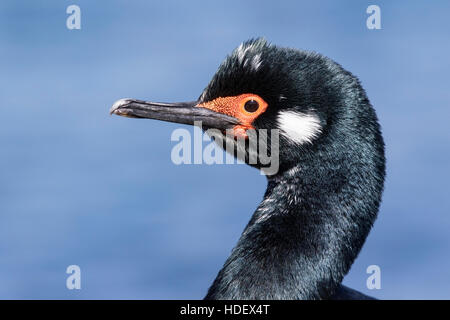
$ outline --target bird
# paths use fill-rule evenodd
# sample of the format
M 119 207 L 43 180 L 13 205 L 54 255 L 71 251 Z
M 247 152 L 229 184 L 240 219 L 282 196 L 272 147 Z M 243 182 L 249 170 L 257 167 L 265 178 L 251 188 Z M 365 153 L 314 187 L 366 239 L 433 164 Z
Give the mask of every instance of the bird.
M 211 80 L 196 101 L 176 103 L 162 103 L 133 99 L 120 99 L 113 104 L 109 113 L 126 117 L 153 119 L 197 126 L 200 121 L 203 130 L 215 129 L 224 142 L 244 151 L 243 161 L 265 174 L 267 179 L 267 188 L 261 201 L 204 298 L 208 300 L 278 300 L 375 299 L 343 285 L 342 281 L 358 255 L 377 217 L 384 187 L 385 171 L 385 147 L 378 118 L 358 78 L 331 59 L 317 52 L 278 46 L 262 38 L 253 38 L 243 42 L 226 56 Z M 279 162 L 277 169 L 264 173 L 265 166 L 259 159 L 250 164 L 249 157 L 255 153 L 259 157 L 259 147 L 264 147 L 276 154 Z M 261 137 L 260 130 L 275 130 L 278 134 L 277 144 L 258 142 L 258 148 L 251 149 L 248 142 L 254 132 Z

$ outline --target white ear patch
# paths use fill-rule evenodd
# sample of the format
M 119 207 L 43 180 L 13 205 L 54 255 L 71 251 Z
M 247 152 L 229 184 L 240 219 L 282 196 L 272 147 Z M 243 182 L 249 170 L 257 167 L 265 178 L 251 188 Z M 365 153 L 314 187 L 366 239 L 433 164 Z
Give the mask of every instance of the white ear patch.
M 303 113 L 292 111 L 280 111 L 277 121 L 278 121 L 280 132 L 280 134 L 294 142 L 298 144 L 310 143 L 320 134 L 321 130 L 320 120 L 316 115 Z

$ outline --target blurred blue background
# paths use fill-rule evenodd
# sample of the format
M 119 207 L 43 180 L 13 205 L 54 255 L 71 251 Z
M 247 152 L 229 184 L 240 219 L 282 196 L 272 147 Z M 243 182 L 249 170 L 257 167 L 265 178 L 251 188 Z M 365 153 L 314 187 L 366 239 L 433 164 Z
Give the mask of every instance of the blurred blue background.
M 108 116 L 108 109 L 116 99 L 127 97 L 160 101 L 183 101 L 197 98 L 226 54 L 246 39 L 260 35 L 279 45 L 317 51 L 335 60 L 359 77 L 379 115 L 387 148 L 387 182 L 379 217 L 359 257 L 344 281 L 349 286 L 382 299 L 450 298 L 450 184 L 449 82 L 450 64 L 449 18 L 450 3 L 446 1 L 379 1 L 375 3 L 364 1 L 188 1 L 30 1 L 2 0 L 0 8 L 0 299 L 81 299 L 195 299 L 203 297 L 262 197 L 266 179 L 255 170 L 243 165 L 174 165 L 169 158 L 173 143 L 169 135 L 180 125 Z M 82 274 L 82 290 L 66 289 L 66 267 L 72 264 L 80 265 Z M 366 9 L 371 3 L 381 6 L 382 30 L 367 30 Z M 82 30 L 67 30 L 66 7 L 75 3 L 81 7 Z M 373 264 L 379 265 L 382 271 L 381 290 L 368 290 L 366 268 Z

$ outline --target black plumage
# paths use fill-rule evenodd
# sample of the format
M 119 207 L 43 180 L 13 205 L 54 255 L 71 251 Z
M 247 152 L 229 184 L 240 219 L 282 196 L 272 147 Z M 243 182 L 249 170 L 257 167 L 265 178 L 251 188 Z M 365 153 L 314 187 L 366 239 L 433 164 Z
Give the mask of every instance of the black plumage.
M 206 295 L 205 299 L 364 299 L 371 298 L 340 285 L 358 254 L 376 218 L 381 198 L 385 174 L 384 145 L 376 114 L 357 78 L 330 59 L 319 54 L 275 46 L 267 43 L 263 38 L 245 42 L 226 58 L 196 103 L 201 104 L 220 97 L 235 96 L 246 93 L 256 94 L 268 102 L 267 110 L 256 118 L 253 123 L 254 129 L 277 129 L 279 125 L 278 117 L 281 111 L 290 111 L 300 114 L 312 114 L 319 120 L 320 132 L 310 142 L 299 144 L 285 135 L 280 135 L 279 148 L 279 171 L 267 176 L 268 184 L 263 200 L 255 211 L 238 242 Z M 127 101 L 113 107 L 113 112 L 124 106 Z M 123 115 L 126 110 L 122 111 L 116 113 Z M 156 118 L 153 114 L 146 117 Z
M 263 200 L 251 219 L 238 243 L 208 292 L 206 299 L 319 299 L 336 298 L 348 291 L 339 286 L 359 252 L 376 217 L 381 197 L 385 172 L 384 144 L 375 112 L 357 78 L 330 59 L 318 54 L 273 46 L 262 39 L 247 41 L 239 50 L 246 50 L 244 59 L 239 59 L 239 53 L 236 49 L 224 62 L 200 98 L 206 101 L 222 96 L 231 96 L 250 91 L 259 95 L 271 106 L 254 123 L 256 129 L 276 127 L 274 120 L 278 111 L 287 109 L 302 112 L 313 112 L 319 116 L 323 130 L 320 136 L 311 144 L 297 146 L 281 136 L 280 147 L 280 170 L 276 175 L 268 177 L 268 187 Z M 248 65 L 256 55 L 261 65 L 256 70 Z M 265 221 L 255 223 L 262 214 L 269 216 Z

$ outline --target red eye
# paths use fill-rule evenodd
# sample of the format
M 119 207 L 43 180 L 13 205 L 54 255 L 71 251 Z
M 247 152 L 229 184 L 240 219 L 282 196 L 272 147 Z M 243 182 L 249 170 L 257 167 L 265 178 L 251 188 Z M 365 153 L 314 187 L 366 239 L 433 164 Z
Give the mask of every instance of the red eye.
M 248 100 L 244 105 L 244 108 L 246 112 L 252 113 L 258 110 L 259 106 L 259 104 L 256 100 L 250 99 L 252 100 Z

